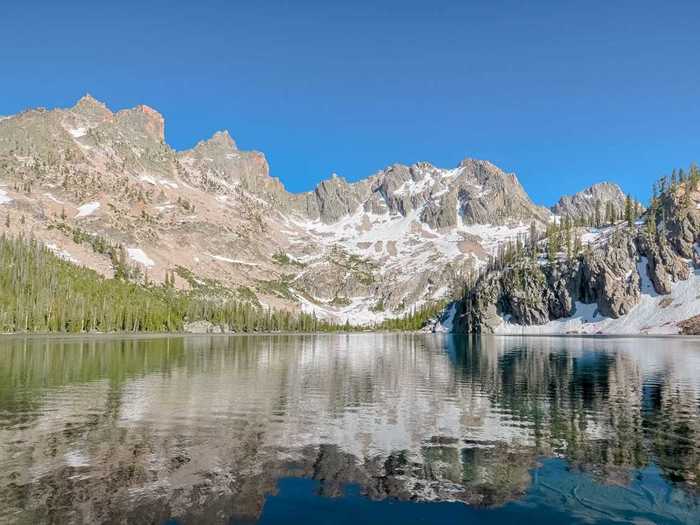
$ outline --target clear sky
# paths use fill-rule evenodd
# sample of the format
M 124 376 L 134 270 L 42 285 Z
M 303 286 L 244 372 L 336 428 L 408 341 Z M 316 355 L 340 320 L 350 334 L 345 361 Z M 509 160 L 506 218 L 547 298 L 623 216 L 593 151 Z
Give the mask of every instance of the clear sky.
M 166 118 L 167 141 L 177 149 L 186 149 L 219 129 L 228 129 L 241 148 L 264 151 L 273 172 L 293 191 L 307 190 L 333 172 L 355 181 L 395 162 L 409 163 L 424 160 L 450 168 L 466 156 L 487 159 L 516 174 L 536 202 L 550 205 L 560 194 L 574 192 L 596 181 L 613 180 L 638 197 L 647 198 L 651 181 L 674 168 L 700 159 L 700 1 L 413 1 L 169 1 L 115 2 L 4 0 L 0 17 L 0 114 L 11 114 L 32 106 L 70 106 L 87 91 L 116 110 L 142 103 L 156 107 Z

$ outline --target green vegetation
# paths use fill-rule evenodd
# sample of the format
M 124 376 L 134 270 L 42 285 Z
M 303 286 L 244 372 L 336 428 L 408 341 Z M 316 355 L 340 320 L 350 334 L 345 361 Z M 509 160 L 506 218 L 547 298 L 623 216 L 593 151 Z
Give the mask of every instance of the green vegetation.
M 311 315 L 270 310 L 213 293 L 213 289 L 205 283 L 204 287 L 185 292 L 174 288 L 171 275 L 165 284 L 136 284 L 123 278 L 106 279 L 92 270 L 74 265 L 61 259 L 33 239 L 9 238 L 3 235 L 0 239 L 0 332 L 36 331 L 41 332 L 77 332 L 148 331 L 155 332 L 182 331 L 187 321 L 207 321 L 222 328 L 239 332 L 272 331 L 324 331 L 344 328 L 317 319 Z M 187 273 L 180 267 L 176 272 L 182 276 Z
M 373 312 L 381 312 L 385 311 L 385 306 L 382 298 L 378 302 L 374 304 L 370 310 Z
M 289 257 L 286 253 L 280 251 L 274 254 L 272 258 L 277 264 L 285 266 L 295 266 L 299 268 L 303 268 L 307 265 L 301 262 Z
M 257 282 L 256 289 L 262 293 L 277 295 L 278 297 L 292 301 L 296 301 L 296 298 L 289 286 L 294 276 L 283 276 L 276 280 L 261 280 Z
M 348 306 L 352 304 L 351 300 L 349 298 L 341 296 L 335 296 L 329 304 L 333 306 Z
M 440 315 L 448 304 L 448 300 L 435 302 L 417 309 L 412 309 L 411 312 L 399 318 L 386 319 L 381 323 L 374 328 L 381 330 L 418 330 L 424 327 L 428 321 Z
M 666 214 L 670 203 L 674 202 L 676 196 L 680 195 L 679 201 L 682 208 L 689 208 L 693 202 L 691 196 L 692 192 L 698 191 L 700 184 L 700 170 L 694 162 L 690 167 L 687 176 L 683 169 L 673 169 L 670 176 L 663 176 L 652 185 L 652 195 L 649 207 L 645 217 L 645 229 L 648 236 L 657 237 L 660 229 L 664 230 L 667 219 Z
M 362 285 L 369 286 L 375 282 L 375 277 L 373 272 L 378 268 L 377 264 L 369 259 L 363 258 L 355 254 L 350 254 L 336 246 L 331 253 L 331 262 L 356 277 L 357 281 Z

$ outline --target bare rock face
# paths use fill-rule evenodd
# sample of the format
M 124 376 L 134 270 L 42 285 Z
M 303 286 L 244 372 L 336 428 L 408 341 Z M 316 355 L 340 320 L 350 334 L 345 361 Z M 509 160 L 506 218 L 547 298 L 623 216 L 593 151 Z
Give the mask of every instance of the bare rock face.
M 639 241 L 641 252 L 647 257 L 647 270 L 656 292 L 663 295 L 670 293 L 672 284 L 680 280 L 684 280 L 689 277 L 690 271 L 686 262 L 682 260 L 674 250 L 666 239 L 650 239 L 646 237 L 642 237 Z
M 544 209 L 534 205 L 513 173 L 505 173 L 488 161 L 469 159 L 461 161 L 460 166 L 463 176 L 458 192 L 461 214 L 465 223 L 470 224 L 506 224 L 512 221 L 548 221 L 549 213 Z
M 694 249 L 694 245 L 697 241 L 698 230 L 700 232 L 700 214 L 697 206 L 692 205 L 694 198 L 690 198 L 690 206 L 686 200 L 685 196 L 674 194 L 665 194 L 662 198 L 661 206 L 663 210 L 664 220 L 663 227 L 665 236 L 673 250 L 685 258 L 693 258 L 696 254 Z
M 210 139 L 200 142 L 192 149 L 179 154 L 178 159 L 184 173 L 190 183 L 217 194 L 225 194 L 235 190 L 238 186 L 257 195 L 276 195 L 284 191 L 279 181 L 270 177 L 269 172 L 269 166 L 263 154 L 255 151 L 251 152 L 238 150 L 237 146 L 227 131 L 218 131 Z
M 112 118 L 113 114 L 104 103 L 98 101 L 89 94 L 87 94 L 79 100 L 74 107 L 70 109 L 70 112 L 83 119 L 87 125 L 88 128 L 92 128 Z
M 609 244 L 591 254 L 583 255 L 581 268 L 582 296 L 583 302 L 595 301 L 598 305 L 599 312 L 606 317 L 617 318 L 628 313 L 632 307 L 638 303 L 640 295 L 640 278 L 636 268 L 638 254 L 634 239 L 627 231 L 619 231 Z
M 700 335 L 700 315 L 698 315 L 683 321 L 678 324 L 681 329 L 681 334 L 686 335 Z
M 155 110 L 145 105 L 140 105 L 135 108 L 119 111 L 114 116 L 114 121 L 110 123 L 119 128 L 123 132 L 125 136 L 131 139 L 138 137 L 145 141 L 153 140 L 159 143 L 164 143 L 164 119 L 162 115 Z
M 604 182 L 595 184 L 584 190 L 573 195 L 562 196 L 556 205 L 552 206 L 552 212 L 557 215 L 573 217 L 590 216 L 594 214 L 596 209 L 596 205 L 599 205 L 603 214 L 608 203 L 612 203 L 613 207 L 618 215 L 623 213 L 625 206 L 625 195 L 617 184 Z
M 656 294 L 665 295 L 671 293 L 674 284 L 689 278 L 691 271 L 688 258 L 692 260 L 700 233 L 700 219 L 697 205 L 683 196 L 670 193 L 662 198 L 658 214 L 665 218 L 658 224 L 659 231 L 653 234 L 639 225 L 629 226 L 622 224 L 610 227 L 603 241 L 571 259 L 562 259 L 549 263 L 527 259 L 516 262 L 502 270 L 492 272 L 483 277 L 462 301 L 457 319 L 457 331 L 481 333 L 492 333 L 504 320 L 521 325 L 541 325 L 553 320 L 568 317 L 575 313 L 576 303 L 595 304 L 597 314 L 608 318 L 616 319 L 629 314 L 641 299 L 643 280 L 647 276 Z M 691 320 L 677 324 L 684 334 L 693 329 L 696 323 Z
M 361 200 L 361 189 L 356 185 L 352 185 L 342 178 L 335 175 L 333 177 L 318 184 L 312 195 L 309 196 L 309 203 L 307 207 L 313 216 L 317 213 L 322 221 L 328 223 L 332 223 L 353 212 L 360 206 Z

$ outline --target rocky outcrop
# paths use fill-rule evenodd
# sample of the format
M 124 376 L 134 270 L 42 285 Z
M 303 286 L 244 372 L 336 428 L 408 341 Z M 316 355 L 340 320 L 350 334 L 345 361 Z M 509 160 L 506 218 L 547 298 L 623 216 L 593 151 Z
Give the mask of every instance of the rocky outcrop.
M 208 321 L 202 320 L 194 321 L 186 322 L 183 327 L 183 332 L 187 333 L 196 334 L 204 334 L 221 333 L 225 333 L 225 331 L 222 327 L 215 325 Z
M 588 217 L 594 215 L 596 210 L 596 206 L 599 206 L 599 212 L 604 214 L 607 204 L 611 203 L 618 217 L 623 213 L 625 206 L 625 195 L 617 184 L 604 182 L 595 184 L 573 195 L 568 195 L 562 196 L 558 202 L 552 208 L 552 212 L 557 215 L 573 217 Z
M 570 260 L 563 256 L 553 263 L 533 259 L 530 255 L 523 256 L 503 269 L 491 272 L 482 277 L 461 302 L 454 331 L 492 333 L 505 321 L 520 325 L 542 325 L 553 320 L 569 317 L 575 313 L 577 304 L 595 304 L 596 315 L 614 319 L 627 315 L 639 303 L 645 278 L 649 280 L 655 294 L 664 295 L 671 293 L 673 284 L 690 278 L 691 268 L 688 261 L 700 232 L 697 207 L 681 195 L 667 194 L 661 199 L 659 215 L 666 218 L 659 223 L 659 232 L 649 232 L 641 225 L 628 226 L 622 223 L 608 229 L 597 243 Z M 678 327 L 686 331 L 692 329 L 693 323 L 689 322 Z
M 308 197 L 307 212 L 313 217 L 318 216 L 324 223 L 334 223 L 342 217 L 353 213 L 360 205 L 362 201 L 361 189 L 361 185 L 353 184 L 348 183 L 345 179 L 334 174 L 330 179 L 322 181 Z
M 113 113 L 109 110 L 105 104 L 93 98 L 90 94 L 87 94 L 82 97 L 70 111 L 77 116 L 85 120 L 89 128 L 95 127 L 113 116 Z
M 700 315 L 682 321 L 678 324 L 680 328 L 680 333 L 683 335 L 700 335 Z
M 601 315 L 613 318 L 617 318 L 627 313 L 638 302 L 640 294 L 640 277 L 637 271 L 638 250 L 636 245 L 634 232 L 624 229 L 620 229 L 614 233 L 612 239 L 599 248 L 581 257 L 580 262 L 581 271 L 579 293 L 576 299 L 585 303 L 596 302 Z M 555 313 L 552 318 L 564 317 Z

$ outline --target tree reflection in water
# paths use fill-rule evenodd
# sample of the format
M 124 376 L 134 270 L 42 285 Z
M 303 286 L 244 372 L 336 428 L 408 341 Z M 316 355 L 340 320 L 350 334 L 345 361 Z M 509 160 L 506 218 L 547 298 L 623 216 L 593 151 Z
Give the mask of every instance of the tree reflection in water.
M 452 512 L 523 513 L 534 507 L 584 519 L 631 518 L 698 522 L 697 502 L 700 360 L 696 342 L 684 339 L 474 338 L 405 334 L 361 334 L 216 337 L 90 338 L 6 338 L 0 346 L 0 520 L 45 522 L 163 521 L 173 518 L 187 522 L 222 522 L 258 519 L 268 497 L 265 518 L 273 516 L 279 479 L 302 478 L 316 480 L 318 497 L 342 497 L 350 485 L 357 487 L 364 501 L 460 502 Z M 342 507 L 342 499 L 325 500 Z

